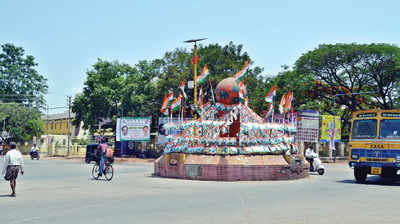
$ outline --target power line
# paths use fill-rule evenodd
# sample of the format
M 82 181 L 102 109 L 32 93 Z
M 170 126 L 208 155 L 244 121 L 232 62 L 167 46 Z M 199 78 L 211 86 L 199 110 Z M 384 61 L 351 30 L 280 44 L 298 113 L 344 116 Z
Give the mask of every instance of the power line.
M 35 96 L 37 95 L 29 94 L 0 94 L 0 96 Z

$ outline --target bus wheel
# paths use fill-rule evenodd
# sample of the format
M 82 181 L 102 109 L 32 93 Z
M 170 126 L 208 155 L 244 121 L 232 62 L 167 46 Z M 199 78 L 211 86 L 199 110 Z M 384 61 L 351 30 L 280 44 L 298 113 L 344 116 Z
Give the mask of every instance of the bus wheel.
M 354 176 L 356 180 L 357 183 L 364 183 L 367 177 L 367 169 L 363 167 L 355 167 L 354 170 Z

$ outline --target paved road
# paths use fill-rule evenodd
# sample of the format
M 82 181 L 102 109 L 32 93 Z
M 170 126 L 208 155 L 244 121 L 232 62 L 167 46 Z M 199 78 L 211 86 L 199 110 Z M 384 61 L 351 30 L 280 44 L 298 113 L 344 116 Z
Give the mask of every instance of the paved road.
M 213 182 L 158 178 L 150 176 L 153 170 L 152 164 L 115 164 L 115 178 L 111 182 L 92 180 L 90 176 L 91 165 L 76 162 L 59 160 L 47 160 L 33 161 L 27 160 L 26 165 L 26 175 L 18 179 L 17 198 L 8 197 L 9 189 L 8 182 L 0 180 L 0 223 L 14 224 L 25 223 L 66 223 L 70 224 L 87 223 L 224 223 L 336 223 L 400 223 L 400 182 L 388 182 L 377 177 L 370 177 L 367 184 L 354 184 L 352 171 L 344 164 L 327 164 L 327 173 L 323 176 L 312 175 L 306 179 L 290 181 L 248 182 Z

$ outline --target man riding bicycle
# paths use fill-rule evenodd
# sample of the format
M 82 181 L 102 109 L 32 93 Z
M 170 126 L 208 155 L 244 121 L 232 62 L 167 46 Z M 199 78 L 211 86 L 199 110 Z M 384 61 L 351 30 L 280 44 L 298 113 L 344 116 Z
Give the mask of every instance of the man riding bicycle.
M 100 143 L 97 148 L 98 152 L 97 150 L 98 159 L 97 161 L 99 164 L 99 172 L 98 176 L 100 176 L 101 177 L 104 171 L 105 158 L 106 160 L 106 157 L 108 161 L 112 160 L 113 154 L 112 149 L 108 147 L 108 146 L 105 139 L 103 138 L 102 138 Z

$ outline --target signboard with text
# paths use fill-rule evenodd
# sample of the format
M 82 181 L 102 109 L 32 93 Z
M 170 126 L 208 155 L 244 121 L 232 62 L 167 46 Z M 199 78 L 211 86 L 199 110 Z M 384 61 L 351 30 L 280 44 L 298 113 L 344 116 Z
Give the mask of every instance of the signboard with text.
M 324 115 L 322 116 L 321 135 L 321 141 L 324 142 L 331 142 L 332 140 L 335 142 L 341 141 L 341 121 L 340 116 L 336 116 L 335 118 L 331 115 Z
M 150 133 L 151 117 L 124 117 L 121 119 L 119 118 L 117 119 L 116 134 L 117 141 L 150 141 Z

